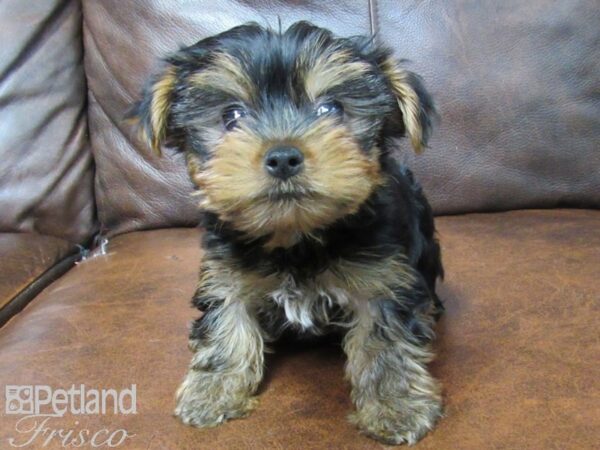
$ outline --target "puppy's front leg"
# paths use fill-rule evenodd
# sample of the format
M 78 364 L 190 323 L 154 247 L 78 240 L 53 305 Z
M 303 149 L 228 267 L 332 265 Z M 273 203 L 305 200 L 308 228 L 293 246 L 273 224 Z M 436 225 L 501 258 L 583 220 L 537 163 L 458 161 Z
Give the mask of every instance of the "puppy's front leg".
M 261 380 L 263 372 L 263 338 L 258 324 L 243 302 L 234 301 L 230 303 L 218 302 L 211 304 L 202 317 L 194 324 L 190 341 L 190 348 L 195 352 L 187 374 L 177 393 L 177 405 L 175 413 L 186 424 L 202 427 L 215 426 L 229 419 L 246 416 L 253 408 L 258 400 L 253 396 Z
M 356 313 L 354 326 L 346 336 L 344 346 L 348 359 L 346 370 L 352 385 L 352 398 L 358 410 L 349 417 L 366 435 L 389 444 L 415 443 L 431 429 L 442 413 L 440 387 L 428 371 L 426 365 L 433 358 L 427 344 L 421 344 L 411 328 L 416 327 L 426 335 L 431 335 L 431 318 L 426 314 L 414 314 L 402 308 L 402 299 L 373 299 Z

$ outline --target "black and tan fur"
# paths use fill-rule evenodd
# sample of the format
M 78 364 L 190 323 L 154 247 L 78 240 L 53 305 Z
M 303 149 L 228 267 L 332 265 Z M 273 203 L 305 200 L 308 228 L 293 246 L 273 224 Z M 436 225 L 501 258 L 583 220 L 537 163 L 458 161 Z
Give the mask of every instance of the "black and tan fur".
M 434 289 L 442 269 L 431 209 L 408 169 L 397 164 L 391 155 L 396 138 L 407 134 L 416 152 L 426 145 L 435 111 L 419 77 L 401 67 L 386 49 L 363 37 L 337 38 L 326 30 L 301 21 L 282 33 L 251 24 L 240 26 L 186 48 L 166 58 L 162 70 L 151 83 L 133 113 L 145 138 L 157 152 L 165 142 L 186 152 L 190 176 L 198 188 L 199 203 L 204 212 L 203 261 L 194 305 L 204 313 L 192 326 L 190 346 L 194 354 L 189 370 L 177 394 L 176 414 L 185 423 L 201 427 L 212 426 L 248 414 L 257 403 L 254 396 L 262 379 L 265 347 L 287 331 L 301 335 L 342 332 L 348 361 L 346 369 L 357 411 L 350 418 L 366 434 L 388 443 L 414 443 L 433 427 L 442 410 L 439 386 L 427 371 L 435 315 L 442 310 Z M 284 145 L 302 153 L 301 171 L 289 179 L 274 178 L 266 169 L 265 156 L 270 149 Z

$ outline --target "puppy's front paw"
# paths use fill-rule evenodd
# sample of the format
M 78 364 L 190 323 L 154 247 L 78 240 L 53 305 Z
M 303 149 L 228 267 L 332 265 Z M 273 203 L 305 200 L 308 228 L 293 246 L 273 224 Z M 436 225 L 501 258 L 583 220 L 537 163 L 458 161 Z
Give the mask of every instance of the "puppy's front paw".
M 358 426 L 360 430 L 368 436 L 387 444 L 399 445 L 405 443 L 409 445 L 414 444 L 427 434 L 434 426 L 436 422 L 442 415 L 442 406 L 438 399 L 432 398 L 409 397 L 392 400 L 388 402 L 379 401 L 364 405 L 349 417 L 351 422 Z
M 181 419 L 184 424 L 199 427 L 214 427 L 230 419 L 246 417 L 254 408 L 258 402 L 257 398 L 251 396 L 247 389 L 242 376 L 238 374 L 228 375 L 190 371 L 177 392 L 177 405 L 174 414 Z

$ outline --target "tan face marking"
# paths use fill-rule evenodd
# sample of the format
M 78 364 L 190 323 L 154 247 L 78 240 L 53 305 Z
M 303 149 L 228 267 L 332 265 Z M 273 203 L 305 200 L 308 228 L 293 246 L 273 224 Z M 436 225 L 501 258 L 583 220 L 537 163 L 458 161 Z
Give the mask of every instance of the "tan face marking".
M 344 83 L 363 76 L 370 70 L 370 65 L 363 61 L 351 61 L 351 55 L 349 51 L 345 50 L 338 50 L 331 52 L 323 53 L 313 60 L 301 55 L 298 60 L 298 66 L 303 67 L 305 71 L 304 82 L 305 90 L 309 98 L 313 102 L 322 95 L 329 90 Z
M 252 102 L 256 94 L 256 87 L 244 69 L 240 61 L 228 54 L 224 53 L 216 53 L 212 56 L 210 66 L 201 71 L 190 76 L 190 83 L 198 87 L 208 87 L 223 91 L 240 100 L 248 103 Z

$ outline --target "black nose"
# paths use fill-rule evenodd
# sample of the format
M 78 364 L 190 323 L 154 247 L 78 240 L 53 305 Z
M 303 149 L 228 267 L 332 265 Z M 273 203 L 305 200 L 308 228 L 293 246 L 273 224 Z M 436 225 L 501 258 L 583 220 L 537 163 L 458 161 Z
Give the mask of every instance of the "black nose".
M 280 179 L 285 180 L 299 173 L 303 167 L 304 157 L 300 150 L 292 146 L 277 146 L 268 151 L 265 157 L 265 166 L 268 173 L 273 176 Z

